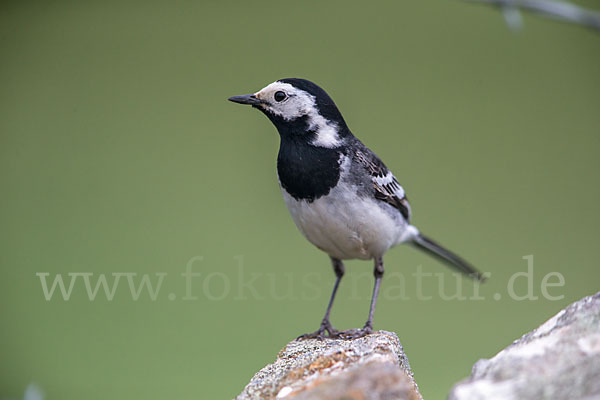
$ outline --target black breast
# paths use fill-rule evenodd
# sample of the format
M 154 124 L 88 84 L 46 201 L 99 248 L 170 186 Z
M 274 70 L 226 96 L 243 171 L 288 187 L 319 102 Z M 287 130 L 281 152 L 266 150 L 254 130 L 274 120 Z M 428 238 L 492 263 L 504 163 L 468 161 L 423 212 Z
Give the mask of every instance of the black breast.
M 282 135 L 280 148 L 277 163 L 278 176 L 282 187 L 293 197 L 298 200 L 302 199 L 311 202 L 329 193 L 332 188 L 337 184 L 340 176 L 340 160 L 341 152 L 337 149 L 332 149 L 312 146 L 304 140 L 299 140 L 293 137 L 286 137 Z

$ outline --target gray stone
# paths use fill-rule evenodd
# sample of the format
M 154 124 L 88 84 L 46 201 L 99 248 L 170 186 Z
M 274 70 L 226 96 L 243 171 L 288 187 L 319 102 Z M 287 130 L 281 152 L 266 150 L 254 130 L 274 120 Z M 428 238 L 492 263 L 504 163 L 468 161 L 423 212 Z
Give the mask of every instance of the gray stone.
M 295 340 L 286 345 L 280 352 L 276 360 L 259 371 L 236 399 L 241 400 L 293 399 L 298 400 L 310 399 L 349 400 L 355 399 L 368 400 L 422 400 L 407 359 L 396 333 L 379 331 L 365 337 L 352 340 L 324 339 Z
M 503 400 L 534 399 L 571 400 L 575 399 L 600 400 L 600 292 L 570 305 L 535 330 L 523 336 L 492 358 L 478 361 L 474 366 L 470 377 L 454 386 L 448 400 Z

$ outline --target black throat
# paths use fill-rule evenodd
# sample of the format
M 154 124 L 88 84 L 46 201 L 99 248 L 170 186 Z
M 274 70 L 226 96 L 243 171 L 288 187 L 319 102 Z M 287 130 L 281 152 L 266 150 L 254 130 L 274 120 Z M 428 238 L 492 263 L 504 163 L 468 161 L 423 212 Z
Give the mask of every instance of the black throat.
M 317 133 L 308 129 L 307 117 L 298 118 L 292 121 L 286 121 L 269 113 L 265 113 L 277 128 L 281 139 L 277 162 L 277 170 L 281 186 L 296 200 L 304 200 L 311 202 L 329 193 L 332 188 L 337 184 L 340 176 L 340 163 L 344 148 L 325 148 L 312 145 Z
M 340 177 L 340 166 L 342 151 L 338 149 L 333 149 L 314 146 L 304 141 L 298 141 L 291 137 L 282 136 L 277 162 L 277 170 L 281 185 L 295 200 L 304 200 L 311 202 L 329 193 L 338 182 Z

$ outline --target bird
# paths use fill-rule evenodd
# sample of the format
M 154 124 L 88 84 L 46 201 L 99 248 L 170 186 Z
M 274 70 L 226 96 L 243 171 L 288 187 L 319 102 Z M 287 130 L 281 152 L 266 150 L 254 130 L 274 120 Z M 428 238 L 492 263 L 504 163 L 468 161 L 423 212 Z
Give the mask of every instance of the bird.
M 228 101 L 251 106 L 265 114 L 276 128 L 281 139 L 277 160 L 277 173 L 281 192 L 294 223 L 307 240 L 329 256 L 336 279 L 325 313 L 317 330 L 298 337 L 303 339 L 328 337 L 346 339 L 358 338 L 373 333 L 373 318 L 384 270 L 383 257 L 388 250 L 399 244 L 410 244 L 481 283 L 485 279 L 483 274 L 462 258 L 423 234 L 411 222 L 411 209 L 404 189 L 382 160 L 352 133 L 332 98 L 319 85 L 299 77 L 276 80 L 254 94 L 231 96 Z M 362 328 L 336 330 L 330 322 L 330 314 L 341 280 L 345 273 L 344 260 L 373 260 L 374 284 L 367 321 Z

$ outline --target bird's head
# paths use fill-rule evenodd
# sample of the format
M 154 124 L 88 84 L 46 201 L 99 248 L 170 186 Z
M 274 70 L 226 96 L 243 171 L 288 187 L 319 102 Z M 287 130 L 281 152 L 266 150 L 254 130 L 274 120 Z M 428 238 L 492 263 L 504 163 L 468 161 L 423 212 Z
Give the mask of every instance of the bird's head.
M 237 103 L 251 105 L 264 113 L 274 124 L 282 137 L 303 141 L 316 146 L 333 148 L 341 146 L 347 136 L 351 135 L 343 118 L 333 101 L 325 91 L 315 84 L 307 80 L 295 78 L 288 78 L 273 82 L 254 94 L 235 96 L 228 99 Z

